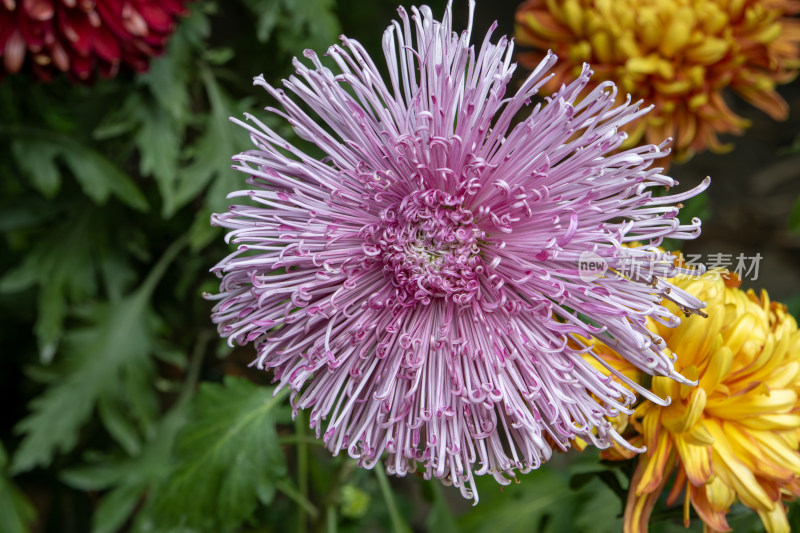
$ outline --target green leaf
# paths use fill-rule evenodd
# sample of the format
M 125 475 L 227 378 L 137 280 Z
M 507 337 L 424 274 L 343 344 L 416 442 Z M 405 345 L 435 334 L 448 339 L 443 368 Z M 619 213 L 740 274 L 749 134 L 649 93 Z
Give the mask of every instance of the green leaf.
M 263 43 L 267 42 L 270 38 L 273 31 L 279 20 L 281 3 L 273 0 L 245 0 L 244 3 L 257 17 L 256 28 L 256 35 L 258 40 Z
M 145 444 L 140 454 L 134 457 L 118 459 L 112 458 L 102 458 L 91 465 L 72 468 L 61 472 L 61 480 L 76 489 L 86 491 L 111 490 L 103 496 L 97 509 L 92 518 L 92 533 L 111 533 L 119 531 L 136 510 L 136 531 L 153 529 L 149 512 L 153 504 L 152 500 L 148 500 L 144 506 L 136 507 L 160 483 L 169 476 L 172 469 L 172 455 L 175 439 L 179 430 L 185 422 L 184 407 L 179 402 L 159 423 L 151 438 Z
M 45 362 L 50 360 L 63 333 L 63 322 L 66 312 L 68 300 L 81 301 L 95 294 L 97 289 L 95 279 L 96 266 L 92 260 L 97 257 L 102 239 L 98 234 L 99 219 L 96 210 L 81 206 L 71 217 L 58 225 L 29 251 L 20 265 L 0 277 L 0 292 L 17 292 L 38 284 L 40 288 L 38 296 L 38 314 L 35 329 L 42 358 Z
M 190 15 L 179 24 L 169 42 L 166 54 L 153 60 L 147 73 L 140 75 L 139 79 L 149 87 L 150 91 L 163 111 L 179 124 L 183 124 L 191 114 L 190 95 L 187 88 L 191 87 L 190 78 L 196 74 L 196 56 L 207 48 L 205 41 L 210 35 L 210 22 L 206 13 L 201 9 L 192 9 Z
M 437 481 L 426 485 L 426 487 L 433 492 L 433 500 L 431 509 L 426 520 L 426 527 L 428 531 L 434 531 L 438 533 L 457 533 L 460 531 L 456 522 L 455 518 L 449 508 L 443 493 L 443 489 L 440 483 Z
M 178 156 L 180 152 L 181 136 L 177 122 L 171 119 L 165 111 L 152 105 L 145 105 L 140 110 L 141 126 L 137 133 L 135 138 L 141 154 L 140 163 L 140 170 L 142 174 L 147 176 L 152 175 L 156 180 L 164 203 L 162 213 L 166 219 L 173 215 L 177 208 L 174 190 L 178 166 Z
M 788 227 L 791 232 L 800 233 L 800 197 L 798 197 L 793 207 L 788 220 Z
M 227 210 L 227 194 L 242 187 L 243 179 L 238 173 L 231 169 L 231 158 L 248 147 L 249 138 L 228 120 L 231 115 L 239 116 L 249 107 L 247 101 L 235 102 L 220 86 L 210 68 L 206 66 L 201 66 L 201 75 L 211 107 L 211 111 L 203 128 L 204 133 L 187 152 L 191 158 L 191 163 L 181 171 L 176 193 L 176 201 L 178 205 L 183 205 L 194 197 L 210 183 L 204 208 L 199 212 L 191 229 L 191 243 L 194 250 L 202 248 L 218 233 L 218 229 L 210 227 L 209 218 L 212 213 Z
M 303 49 L 308 48 L 318 51 L 324 51 L 334 42 L 341 31 L 335 11 L 336 7 L 334 0 L 310 0 L 302 2 L 296 2 L 292 0 L 282 0 L 287 13 L 286 22 L 286 31 L 281 34 L 281 46 L 293 55 L 299 55 Z
M 789 312 L 796 320 L 800 320 L 800 294 L 795 294 L 785 299 L 783 303 L 786 305 Z
M 62 155 L 86 194 L 98 204 L 103 204 L 112 193 L 122 202 L 135 209 L 145 212 L 148 208 L 147 200 L 127 175 L 108 159 L 99 153 L 76 142 L 64 142 L 64 150 Z
M 55 452 L 69 452 L 76 444 L 80 427 L 89 419 L 97 402 L 104 396 L 111 403 L 124 382 L 124 374 L 137 365 L 145 365 L 151 373 L 154 365 L 149 357 L 151 344 L 155 342 L 158 320 L 148 305 L 146 292 L 138 291 L 114 305 L 104 303 L 92 305 L 86 318 L 92 322 L 83 328 L 71 330 L 65 337 L 66 369 L 60 381 L 48 387 L 42 395 L 34 399 L 30 405 L 31 414 L 20 422 L 16 430 L 26 435 L 13 459 L 13 472 L 22 472 L 37 466 L 49 465 Z M 119 436 L 119 432 L 112 429 L 112 435 Z M 125 445 L 126 439 L 120 439 Z M 144 394 L 153 393 L 145 390 Z
M 559 533 L 563 531 L 592 531 L 598 533 L 609 533 L 621 531 L 621 503 L 614 493 L 597 478 L 576 490 L 570 489 L 570 476 L 593 464 L 596 470 L 600 465 L 596 452 L 587 451 L 580 454 L 571 454 L 567 459 L 573 461 L 569 468 L 559 469 L 544 467 L 524 475 L 517 474 L 517 482 L 504 487 L 498 487 L 494 480 L 481 478 L 476 480 L 480 495 L 480 504 L 457 521 L 461 530 L 481 533 L 538 531 L 542 533 Z
M 307 0 L 303 2 L 297 2 L 293 0 L 244 0 L 245 5 L 257 16 L 256 34 L 259 41 L 265 42 L 274 36 L 274 40 L 283 51 L 290 55 L 298 55 L 307 47 L 321 52 L 333 43 L 340 32 L 339 22 L 335 12 L 336 6 L 334 0 Z
M 61 180 L 54 174 L 59 171 L 54 162 L 56 158 L 62 159 L 69 168 L 87 196 L 100 205 L 104 204 L 112 194 L 128 206 L 144 212 L 149 208 L 145 197 L 130 178 L 106 157 L 93 148 L 65 135 L 53 131 L 28 128 L 0 127 L 0 134 L 15 139 L 16 148 L 11 147 L 17 163 L 27 174 L 38 173 L 38 177 L 32 178 L 35 185 L 46 195 L 55 195 Z
M 34 241 L 33 248 L 28 251 L 21 263 L 0 278 L 0 293 L 20 292 L 38 284 L 38 313 L 34 330 L 37 336 L 42 361 L 46 363 L 51 360 L 63 335 L 63 322 L 71 305 L 81 305 L 98 294 L 97 280 L 99 275 L 104 281 L 104 287 L 112 301 L 118 300 L 124 289 L 130 286 L 133 276 L 124 247 L 119 246 L 120 231 L 114 228 L 113 220 L 108 211 L 101 210 L 84 200 L 80 202 L 64 205 L 65 209 L 70 212 L 70 217 L 53 224 L 53 229 L 45 232 L 41 239 Z
M 92 533 L 114 533 L 120 530 L 132 513 L 141 499 L 145 488 L 139 485 L 129 484 L 125 484 L 116 488 L 105 495 L 92 518 Z
M 176 467 L 163 489 L 155 496 L 157 521 L 164 527 L 174 527 L 180 525 L 205 531 L 231 531 L 252 515 L 256 508 L 259 496 L 273 494 L 276 484 L 287 475 L 286 461 L 280 446 L 275 425 L 290 420 L 288 408 L 284 405 L 285 391 L 274 397 L 272 388 L 257 386 L 243 379 L 227 377 L 223 384 L 203 383 L 193 401 L 191 419 L 178 437 Z
M 0 442 L 0 531 L 7 533 L 29 533 L 30 527 L 36 516 L 36 513 L 34 508 L 25 496 L 7 476 L 4 472 L 7 461 L 6 451 Z
M 5 199 L 0 205 L 0 232 L 8 232 L 21 229 L 25 229 L 42 224 L 52 218 L 62 210 L 64 206 L 35 197 L 29 196 L 30 197 L 18 198 L 20 197 Z
M 154 362 L 150 355 L 158 335 L 160 320 L 150 307 L 150 297 L 155 286 L 185 241 L 179 240 L 167 250 L 143 283 L 136 291 L 116 303 L 102 302 L 87 306 L 83 313 L 86 326 L 69 330 L 65 338 L 64 371 L 59 381 L 49 386 L 42 395 L 34 399 L 30 405 L 30 414 L 17 425 L 16 430 L 25 436 L 13 459 L 11 471 L 18 473 L 40 465 L 48 465 L 56 453 L 70 451 L 77 442 L 79 429 L 89 418 L 98 402 L 119 402 L 118 407 L 130 404 L 142 396 L 152 396 L 156 394 L 150 382 L 155 369 Z M 123 445 L 132 446 L 127 433 L 123 432 L 116 420 L 110 425 L 110 432 Z M 152 422 L 142 413 L 132 412 L 143 431 Z M 156 407 L 157 401 L 150 397 L 148 404 Z
M 18 164 L 34 186 L 38 190 L 47 198 L 52 198 L 58 193 L 61 183 L 61 176 L 55 160 L 61 151 L 58 146 L 36 139 L 12 140 L 11 149 Z

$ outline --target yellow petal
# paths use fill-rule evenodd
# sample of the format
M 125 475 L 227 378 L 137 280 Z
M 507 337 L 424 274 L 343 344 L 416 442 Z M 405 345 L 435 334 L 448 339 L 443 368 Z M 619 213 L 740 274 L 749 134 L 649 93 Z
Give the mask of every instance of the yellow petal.
M 676 436 L 675 441 L 675 446 L 684 468 L 688 479 L 694 486 L 700 486 L 706 483 L 709 479 L 712 473 L 711 466 L 711 448 L 706 446 L 697 446 L 687 443 L 681 436 Z
M 796 450 L 788 448 L 775 434 L 768 432 L 759 432 L 757 435 L 757 440 L 767 458 L 779 465 L 784 469 L 790 471 L 796 475 L 800 475 L 800 455 Z
M 666 412 L 662 418 L 662 423 L 667 429 L 676 434 L 685 432 L 698 423 L 703 414 L 707 399 L 705 390 L 701 388 L 694 388 L 687 404 L 684 406 L 677 405 L 668 407 Z M 677 416 L 672 414 L 677 411 Z
M 758 416 L 764 414 L 774 414 L 791 410 L 797 401 L 797 393 L 791 390 L 782 389 L 763 394 L 745 394 L 733 396 L 717 401 L 708 401 L 706 411 L 709 416 L 734 420 L 749 416 Z
M 629 490 L 624 512 L 623 527 L 623 533 L 646 533 L 648 530 L 648 522 L 653 508 L 661 492 L 669 477 L 664 475 L 660 484 L 654 487 L 651 492 L 644 494 L 640 494 L 633 490 Z M 640 485 L 650 459 L 646 455 L 640 457 L 639 463 L 631 480 L 631 487 Z M 674 461 L 670 460 L 667 465 L 670 471 L 674 465 Z
M 726 40 L 712 37 L 706 37 L 700 45 L 690 48 L 686 52 L 686 57 L 692 62 L 704 65 L 709 65 L 715 63 L 724 57 L 727 53 L 729 49 L 729 44 Z
M 768 533 L 790 533 L 791 530 L 787 519 L 784 505 L 778 500 L 768 511 L 758 510 L 758 513 Z
M 740 418 L 739 423 L 743 426 L 755 430 L 778 431 L 794 430 L 800 427 L 800 415 L 796 414 L 766 414 L 756 417 Z
M 733 364 L 733 354 L 729 347 L 723 346 L 712 354 L 705 370 L 699 381 L 699 386 L 708 393 L 713 392 L 717 387 L 729 374 Z
M 751 336 L 756 328 L 756 316 L 750 313 L 744 313 L 739 316 L 730 327 L 723 331 L 723 336 L 726 345 L 730 348 L 734 355 L 738 354 L 742 346 Z
M 736 501 L 736 493 L 727 485 L 723 482 L 719 476 L 715 476 L 706 486 L 706 496 L 713 510 L 722 510 L 727 511 L 730 506 Z
M 640 481 L 636 487 L 636 493 L 640 495 L 654 491 L 667 477 L 665 470 L 673 448 L 672 441 L 666 432 L 661 432 L 655 449 L 648 448 L 648 459 Z
M 761 478 L 769 478 L 783 480 L 791 480 L 792 472 L 783 466 L 765 446 L 760 438 L 756 438 L 753 433 L 741 431 L 737 424 L 726 424 L 725 427 L 728 438 L 728 443 L 735 452 L 738 459 L 749 469 L 757 472 Z M 763 432 L 758 432 L 761 438 L 769 435 Z M 780 443 L 773 443 L 781 447 Z
M 708 355 L 717 335 L 721 328 L 724 317 L 724 307 L 720 305 L 709 305 L 707 318 L 695 315 L 682 319 L 681 323 L 668 342 L 669 348 L 678 356 L 679 368 L 684 368 L 694 364 L 700 366 Z
M 752 508 L 768 509 L 772 507 L 772 502 L 753 474 L 737 457 L 728 445 L 727 440 L 721 426 L 716 424 L 709 424 L 708 428 L 715 440 L 712 455 L 712 461 L 714 465 L 714 472 L 727 484 L 732 487 L 744 504 Z
M 710 503 L 708 485 L 698 487 L 689 486 L 687 491 L 693 506 L 704 523 L 705 529 L 718 532 L 727 531 L 731 531 L 725 517 L 727 509 L 718 509 Z M 684 524 L 688 528 L 688 518 L 684 515 Z
M 562 11 L 565 21 L 569 27 L 576 36 L 583 36 L 583 26 L 584 22 L 583 11 L 578 0 L 566 0 L 563 5 Z
M 689 443 L 700 446 L 713 445 L 714 441 L 713 437 L 706 427 L 703 420 L 699 423 L 694 425 L 686 432 L 682 434 L 682 437 Z
M 688 43 L 690 38 L 695 16 L 692 10 L 687 8 L 683 8 L 676 11 L 673 16 L 665 33 L 667 37 L 661 41 L 659 48 L 663 55 L 667 57 L 673 57 Z

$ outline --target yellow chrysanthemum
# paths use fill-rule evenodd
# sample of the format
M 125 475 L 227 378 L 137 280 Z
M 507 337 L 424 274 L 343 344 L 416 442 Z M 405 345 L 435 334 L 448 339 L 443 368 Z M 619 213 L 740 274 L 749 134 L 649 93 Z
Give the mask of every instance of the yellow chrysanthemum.
M 673 402 L 666 407 L 643 401 L 636 409 L 631 421 L 640 434 L 630 444 L 647 446 L 647 451 L 641 455 L 631 483 L 624 519 L 625 532 L 645 532 L 652 508 L 674 471 L 676 475 L 668 500 L 670 504 L 684 493 L 684 518 L 688 525 L 690 503 L 710 531 L 728 531 L 726 513 L 736 500 L 757 511 L 769 533 L 790 531 L 781 499 L 800 495 L 800 400 L 800 333 L 795 322 L 782 304 L 771 302 L 764 291 L 759 298 L 752 291 L 742 292 L 734 275 L 727 279 L 717 275 L 709 278 L 678 281 L 676 285 L 707 303 L 708 318 L 689 316 L 675 330 L 652 322 L 649 327 L 661 336 L 677 358 L 675 368 L 685 376 L 698 381 L 697 387 L 681 385 L 661 377 L 652 379 L 651 390 L 662 397 L 670 396 Z M 605 358 L 616 366 L 618 360 L 611 355 Z
M 720 133 L 741 133 L 750 123 L 731 111 L 724 102 L 721 92 L 727 86 L 775 119 L 782 120 L 788 116 L 788 105 L 775 91 L 775 85 L 794 79 L 800 67 L 800 22 L 786 16 L 800 11 L 798 0 L 528 0 L 519 7 L 516 16 L 518 42 L 541 50 L 519 56 L 523 65 L 535 66 L 546 50 L 551 48 L 563 59 L 548 87 L 554 89 L 575 76 L 584 62 L 590 63 L 595 73 L 594 80 L 613 80 L 621 89 L 621 99 L 629 92 L 633 97 L 655 105 L 655 109 L 639 122 L 631 132 L 630 143 L 638 144 L 644 134 L 648 143 L 659 144 L 665 137 L 675 137 L 678 156 L 688 156 L 695 151 L 727 149 L 716 136 Z

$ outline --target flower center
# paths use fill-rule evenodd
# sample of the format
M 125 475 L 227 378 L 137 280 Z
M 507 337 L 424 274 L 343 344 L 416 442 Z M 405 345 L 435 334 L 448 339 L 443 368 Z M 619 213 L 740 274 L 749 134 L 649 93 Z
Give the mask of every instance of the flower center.
M 472 213 L 462 205 L 463 197 L 457 197 L 435 189 L 415 192 L 405 197 L 402 201 L 382 212 L 383 222 L 369 227 L 367 245 L 374 254 L 378 252 L 384 263 L 384 269 L 392 273 L 395 283 L 406 302 L 417 301 L 427 305 L 435 297 L 449 298 L 460 304 L 466 304 L 473 298 L 479 287 L 478 276 L 484 269 L 478 242 L 485 235 L 473 221 Z

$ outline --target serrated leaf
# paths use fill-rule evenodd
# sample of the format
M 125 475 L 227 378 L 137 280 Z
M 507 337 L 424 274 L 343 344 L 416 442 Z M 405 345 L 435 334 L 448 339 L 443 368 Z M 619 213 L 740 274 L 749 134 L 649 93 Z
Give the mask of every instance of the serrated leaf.
M 107 430 L 129 455 L 135 456 L 139 453 L 141 446 L 141 441 L 138 429 L 133 421 L 122 409 L 120 403 L 114 395 L 100 395 L 97 404 L 99 414 L 104 426 Z
M 128 519 L 142 497 L 143 492 L 143 488 L 139 486 L 126 484 L 116 488 L 105 495 L 92 518 L 92 533 L 114 533 L 120 530 L 123 525 Z
M 206 14 L 200 9 L 193 9 L 188 17 L 179 24 L 169 42 L 166 54 L 153 60 L 147 73 L 140 75 L 140 80 L 147 85 L 162 110 L 169 114 L 170 118 L 180 124 L 184 124 L 191 112 L 188 88 L 191 86 L 190 77 L 194 75 L 196 68 L 195 55 L 205 49 L 205 39 L 210 35 L 210 23 Z
M 61 183 L 61 176 L 55 160 L 60 151 L 59 147 L 47 142 L 36 139 L 19 139 L 11 142 L 11 149 L 17 163 L 30 181 L 46 198 L 52 198 L 58 193 Z
M 104 287 L 111 300 L 118 300 L 124 289 L 133 281 L 131 269 L 122 249 L 117 244 L 118 232 L 109 227 L 109 213 L 98 209 L 85 202 L 61 206 L 70 212 L 70 218 L 60 220 L 35 243 L 32 249 L 28 251 L 21 263 L 0 277 L 0 292 L 10 293 L 25 290 L 35 285 L 39 286 L 37 319 L 34 329 L 39 344 L 41 359 L 45 362 L 50 361 L 63 333 L 63 322 L 70 305 L 80 304 L 97 295 L 97 278 L 100 273 L 104 282 Z
M 110 111 L 92 133 L 93 139 L 105 140 L 119 136 L 130 132 L 136 129 L 139 124 L 139 120 L 138 116 L 143 102 L 142 96 L 138 93 L 132 93 L 122 104 L 119 108 Z
M 47 354 L 51 355 L 63 332 L 63 322 L 68 300 L 79 301 L 96 294 L 94 258 L 99 240 L 95 231 L 96 211 L 82 207 L 71 218 L 58 225 L 27 254 L 21 264 L 0 278 L 0 292 L 17 292 L 38 284 L 40 288 L 38 299 L 38 317 L 34 327 L 43 359 L 47 360 Z
M 245 0 L 245 4 L 257 18 L 256 33 L 259 41 L 265 42 L 274 36 L 274 40 L 283 51 L 290 55 L 299 55 L 303 49 L 310 48 L 318 51 L 325 50 L 336 38 L 340 32 L 340 25 L 335 12 L 336 4 L 331 0 L 306 0 L 302 3 L 291 0 Z
M 209 220 L 212 213 L 227 210 L 227 194 L 241 187 L 242 179 L 231 167 L 231 157 L 246 148 L 249 141 L 248 137 L 237 131 L 237 127 L 228 120 L 231 115 L 240 116 L 249 105 L 247 100 L 236 102 L 220 87 L 211 70 L 207 67 L 202 67 L 201 74 L 211 107 L 211 111 L 203 128 L 204 133 L 190 149 L 188 153 L 192 159 L 190 164 L 181 170 L 176 193 L 176 202 L 179 207 L 197 196 L 202 189 L 209 185 L 205 205 L 198 214 L 190 231 L 192 249 L 197 250 L 207 245 L 219 230 L 210 226 Z
M 136 210 L 144 211 L 148 210 L 148 203 L 144 196 L 127 175 L 108 159 L 97 152 L 87 148 L 78 143 L 65 143 L 66 147 L 62 155 L 73 174 L 82 187 L 85 194 L 99 204 L 105 203 L 111 193 L 121 201 Z
M 16 138 L 18 148 L 14 153 L 19 166 L 29 172 L 44 170 L 45 174 L 42 185 L 48 194 L 55 194 L 60 179 L 53 175 L 59 170 L 52 161 L 56 158 L 63 160 L 88 197 L 98 204 L 103 205 L 112 194 L 125 204 L 137 210 L 144 211 L 148 210 L 148 203 L 144 196 L 128 175 L 121 170 L 111 161 L 93 148 L 65 135 L 46 130 L 26 129 L 19 130 L 11 128 L 3 133 Z M 31 146 L 43 156 L 37 156 L 29 151 L 25 146 Z M 42 161 L 32 162 L 32 157 L 44 157 Z
M 177 466 L 163 490 L 157 494 L 156 515 L 160 524 L 167 527 L 179 525 L 198 528 L 203 531 L 230 531 L 252 515 L 257 505 L 259 493 L 268 494 L 275 483 L 287 474 L 285 458 L 277 439 L 276 423 L 289 421 L 288 409 L 283 404 L 285 393 L 274 396 L 272 388 L 256 386 L 243 379 L 227 377 L 223 385 L 204 383 L 193 401 L 191 419 L 179 436 L 177 448 Z
M 72 468 L 61 472 L 60 479 L 70 486 L 79 490 L 92 491 L 111 489 L 102 499 L 92 519 L 92 533 L 118 532 L 136 510 L 136 526 L 133 531 L 152 531 L 149 511 L 154 503 L 150 499 L 141 507 L 136 506 L 164 479 L 168 477 L 172 469 L 172 454 L 176 435 L 185 422 L 184 406 L 180 403 L 162 418 L 152 436 L 145 444 L 140 454 L 134 457 L 122 458 L 103 458 L 91 465 Z
M 4 533 L 28 533 L 36 515 L 34 508 L 22 492 L 16 486 L 11 479 L 8 478 L 3 471 L 6 463 L 6 451 L 0 442 L 0 476 L 0 530 Z
M 169 218 L 176 210 L 174 189 L 178 165 L 178 156 L 180 152 L 181 133 L 178 128 L 178 123 L 170 118 L 166 112 L 152 105 L 144 105 L 140 110 L 139 118 L 142 124 L 136 135 L 135 139 L 141 155 L 140 162 L 140 170 L 143 175 L 148 176 L 152 175 L 157 183 L 164 203 L 162 213 L 165 218 Z
M 310 0 L 302 2 L 296 2 L 292 0 L 283 0 L 284 8 L 287 12 L 286 24 L 288 28 L 287 32 L 281 35 L 284 48 L 293 55 L 298 55 L 302 49 L 309 48 L 316 50 L 325 50 L 333 43 L 340 32 L 340 26 L 335 11 L 336 6 L 334 0 Z
M 226 196 L 240 182 L 236 172 L 231 169 L 231 159 L 238 149 L 247 143 L 247 135 L 242 135 L 243 139 L 237 139 L 236 128 L 229 120 L 230 115 L 240 115 L 243 110 L 222 90 L 209 67 L 202 67 L 201 75 L 211 107 L 211 111 L 201 129 L 204 133 L 188 151 L 193 161 L 182 170 L 176 193 L 176 201 L 180 206 L 193 198 L 214 179 L 219 180 L 214 185 L 214 191 L 209 191 L 207 201 L 211 204 L 207 208 L 214 210 L 227 208 Z
M 25 436 L 12 462 L 12 470 L 18 473 L 35 467 L 48 465 L 56 453 L 70 451 L 76 444 L 80 427 L 88 420 L 101 397 L 117 393 L 126 371 L 133 365 L 147 365 L 152 370 L 153 364 L 149 357 L 150 349 L 156 335 L 158 319 L 148 305 L 149 294 L 138 291 L 114 305 L 103 303 L 94 305 L 90 312 L 91 325 L 69 331 L 65 337 L 65 356 L 67 371 L 59 382 L 48 387 L 43 394 L 32 401 L 30 407 L 31 414 L 19 423 L 16 430 Z
M 16 198 L 4 200 L 0 206 L 0 232 L 6 232 L 28 228 L 41 224 L 58 214 L 64 207 L 53 202 L 49 202 L 39 198 L 31 197 L 25 198 Z
M 150 355 L 158 333 L 160 320 L 150 307 L 150 298 L 154 288 L 167 266 L 174 258 L 185 241 L 179 240 L 168 249 L 139 288 L 118 302 L 102 302 L 88 306 L 82 316 L 86 323 L 83 327 L 71 329 L 65 337 L 64 373 L 58 382 L 49 386 L 42 395 L 34 399 L 30 405 L 30 414 L 17 425 L 16 430 L 25 436 L 13 458 L 12 472 L 22 472 L 40 465 L 48 465 L 56 453 L 69 451 L 75 446 L 80 428 L 88 419 L 99 401 L 130 401 L 131 396 L 156 394 L 148 380 L 137 378 L 134 384 L 129 377 L 144 373 L 150 377 L 154 372 L 154 363 Z
M 279 2 L 272 0 L 245 0 L 244 3 L 257 18 L 256 27 L 256 35 L 258 40 L 263 43 L 267 42 L 270 38 L 275 27 L 279 20 L 281 6 Z

